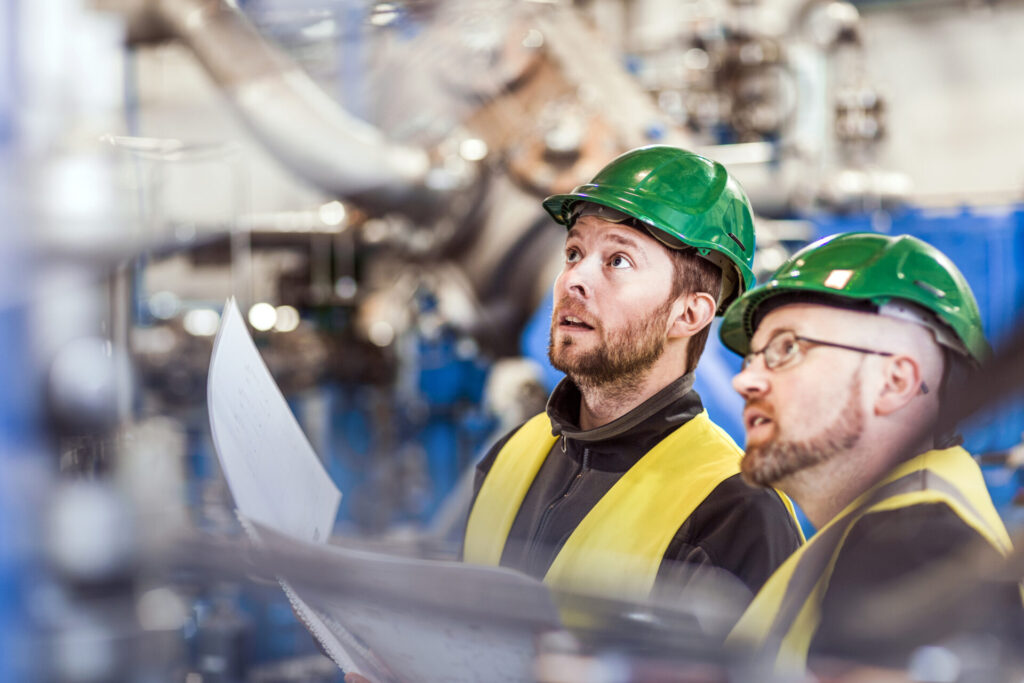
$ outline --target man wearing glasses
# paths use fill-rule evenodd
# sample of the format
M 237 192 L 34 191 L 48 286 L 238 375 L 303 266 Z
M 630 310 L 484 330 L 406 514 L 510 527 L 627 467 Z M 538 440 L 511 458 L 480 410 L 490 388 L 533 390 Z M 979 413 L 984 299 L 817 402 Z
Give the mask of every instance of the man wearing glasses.
M 546 410 L 498 442 L 477 468 L 476 495 L 468 521 L 463 552 L 465 561 L 517 568 L 563 590 L 645 599 L 657 585 L 673 591 L 720 569 L 733 593 L 747 600 L 802 540 L 787 505 L 776 492 L 748 487 L 739 476 L 740 448 L 708 418 L 692 385 L 713 317 L 753 282 L 754 229 L 748 199 L 721 164 L 677 148 L 652 145 L 622 154 L 574 192 L 545 199 L 544 208 L 567 229 L 563 269 L 555 283 L 549 355 L 553 365 L 568 375 L 551 394 Z
M 757 485 L 778 487 L 799 504 L 819 531 L 772 575 L 738 623 L 729 641 L 754 648 L 782 669 L 802 669 L 809 652 L 868 657 L 898 666 L 906 665 L 904 645 L 881 641 L 874 633 L 857 632 L 867 621 L 852 617 L 868 607 L 877 619 L 880 607 L 871 598 L 910 589 L 916 577 L 946 560 L 957 561 L 968 547 L 973 555 L 1004 555 L 1010 551 L 1010 540 L 987 492 L 979 467 L 965 450 L 942 412 L 951 384 L 976 367 L 989 353 L 975 299 L 964 277 L 944 254 L 914 237 L 853 233 L 826 238 L 798 252 L 765 284 L 748 291 L 728 310 L 720 330 L 723 343 L 744 357 L 743 370 L 734 378 L 734 387 L 745 397 L 746 452 L 741 466 L 745 480 Z M 899 603 L 891 600 L 882 609 L 898 615 Z

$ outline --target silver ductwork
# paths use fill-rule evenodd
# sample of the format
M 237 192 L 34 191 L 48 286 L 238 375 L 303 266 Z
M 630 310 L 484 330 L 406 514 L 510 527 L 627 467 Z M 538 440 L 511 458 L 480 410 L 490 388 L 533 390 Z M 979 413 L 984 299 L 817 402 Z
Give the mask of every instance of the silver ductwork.
M 334 196 L 351 200 L 371 210 L 419 211 L 430 199 L 431 162 L 425 149 L 394 143 L 375 127 L 351 115 L 286 54 L 262 37 L 242 13 L 223 0 L 103 0 L 99 5 L 125 14 L 131 40 L 142 41 L 171 38 L 187 45 L 258 140 L 286 167 L 313 185 Z

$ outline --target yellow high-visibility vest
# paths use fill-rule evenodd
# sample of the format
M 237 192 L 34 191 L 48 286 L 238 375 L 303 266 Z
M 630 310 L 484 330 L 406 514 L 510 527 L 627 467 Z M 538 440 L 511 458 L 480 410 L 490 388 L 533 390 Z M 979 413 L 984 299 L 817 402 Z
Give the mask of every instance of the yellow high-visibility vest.
M 738 473 L 742 450 L 703 411 L 660 441 L 621 477 L 582 520 L 557 555 L 543 580 L 551 586 L 619 597 L 644 598 L 650 593 L 666 550 L 681 525 L 721 482 Z M 533 417 L 509 439 L 497 456 L 470 513 L 464 545 L 464 560 L 478 564 L 499 565 L 511 527 L 526 493 L 555 442 L 546 413 Z
M 852 502 L 783 563 L 762 587 L 729 636 L 728 643 L 733 647 L 752 649 L 775 659 L 777 671 L 800 671 L 805 668 L 809 648 L 820 621 L 820 607 L 838 557 L 849 532 L 857 521 L 872 513 L 931 503 L 943 503 L 1004 556 L 1012 550 L 1009 536 L 988 494 L 980 469 L 971 456 L 959 446 L 947 449 L 928 451 L 900 465 L 878 484 Z

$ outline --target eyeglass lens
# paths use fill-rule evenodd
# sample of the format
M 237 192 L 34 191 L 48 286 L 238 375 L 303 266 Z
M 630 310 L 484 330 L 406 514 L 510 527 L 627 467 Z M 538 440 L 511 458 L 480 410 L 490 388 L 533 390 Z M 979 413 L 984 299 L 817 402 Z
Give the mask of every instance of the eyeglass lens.
M 745 355 L 742 368 L 746 369 L 758 355 L 763 354 L 766 368 L 771 370 L 787 363 L 799 356 L 801 350 L 796 335 L 790 331 L 785 331 L 773 337 L 761 350 Z

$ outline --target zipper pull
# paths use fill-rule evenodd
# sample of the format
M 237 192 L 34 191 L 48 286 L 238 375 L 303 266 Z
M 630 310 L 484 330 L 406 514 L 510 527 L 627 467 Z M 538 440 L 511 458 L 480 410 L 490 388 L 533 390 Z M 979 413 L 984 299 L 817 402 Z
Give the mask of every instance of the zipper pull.
M 567 451 L 567 441 L 566 437 L 562 434 L 562 441 L 561 448 L 564 455 Z

